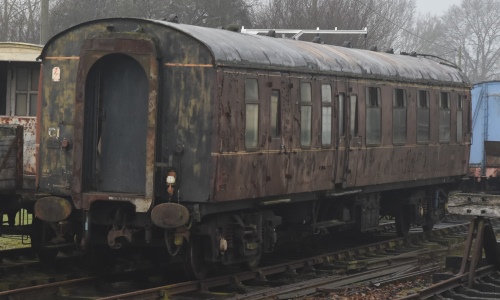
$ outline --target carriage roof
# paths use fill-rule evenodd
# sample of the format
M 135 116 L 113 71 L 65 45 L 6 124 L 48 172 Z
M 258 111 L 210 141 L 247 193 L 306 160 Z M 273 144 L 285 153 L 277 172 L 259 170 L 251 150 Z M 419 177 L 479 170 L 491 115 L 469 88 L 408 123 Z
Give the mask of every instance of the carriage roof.
M 336 74 L 361 78 L 379 78 L 383 80 L 410 81 L 428 84 L 449 84 L 469 86 L 469 79 L 457 68 L 422 57 L 416 57 L 364 50 L 302 41 L 284 38 L 276 38 L 265 36 L 245 34 L 231 31 L 156 20 L 146 20 L 131 18 L 113 18 L 115 19 L 94 20 L 72 27 L 76 28 L 97 22 L 129 21 L 134 22 L 151 22 L 163 26 L 172 28 L 188 35 L 202 43 L 210 50 L 215 66 L 223 66 L 257 68 L 281 71 L 293 71 L 311 73 Z M 60 35 L 73 29 L 69 28 L 58 35 Z M 57 35 L 46 44 L 48 45 L 58 36 Z

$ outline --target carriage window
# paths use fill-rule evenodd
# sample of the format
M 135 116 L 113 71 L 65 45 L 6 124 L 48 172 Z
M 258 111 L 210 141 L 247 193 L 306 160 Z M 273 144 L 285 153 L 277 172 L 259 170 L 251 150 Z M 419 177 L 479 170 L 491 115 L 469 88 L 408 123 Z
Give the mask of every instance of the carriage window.
M 368 87 L 366 90 L 367 99 L 366 104 L 367 108 L 366 117 L 366 143 L 374 145 L 375 144 L 380 144 L 381 134 L 381 116 L 380 89 L 375 87 Z
M 280 94 L 279 90 L 272 90 L 271 95 L 270 107 L 270 120 L 271 124 L 270 133 L 272 138 L 276 138 L 280 136 L 280 126 L 281 122 L 280 109 Z
M 332 108 L 331 89 L 331 85 L 327 84 L 322 84 L 322 123 L 322 145 L 332 145 Z
M 246 112 L 245 116 L 246 120 L 245 125 L 245 144 L 246 148 L 256 148 L 258 144 L 258 117 L 259 113 L 258 92 L 258 83 L 256 79 L 245 79 L 245 104 Z
M 350 95 L 350 131 L 351 137 L 359 136 L 358 135 L 358 117 L 357 100 L 357 96 L 355 95 Z
M 14 92 L 15 90 L 15 97 L 14 101 L 11 105 L 11 114 L 18 116 L 36 116 L 37 106 L 38 85 L 39 75 L 39 68 L 34 68 L 22 67 L 14 69 L 15 83 Z
M 339 93 L 338 100 L 339 98 L 338 105 L 339 105 L 338 110 L 338 126 L 339 136 L 345 136 L 344 116 L 346 115 L 345 96 L 345 94 L 343 93 Z
M 439 109 L 439 142 L 449 142 L 450 140 L 451 115 L 450 104 L 450 97 L 448 92 L 440 92 Z
M 393 144 L 405 144 L 407 136 L 407 111 L 406 90 L 402 89 L 394 89 L 393 100 Z
M 429 95 L 427 91 L 422 91 L 418 91 L 417 108 L 417 142 L 429 142 L 429 129 L 430 125 L 429 108 Z
M 457 130 L 456 134 L 457 138 L 457 142 L 462 142 L 463 140 L 463 100 L 462 95 L 458 95 L 457 100 Z
M 311 83 L 301 83 L 300 91 L 301 95 L 301 138 L 300 136 L 302 146 L 311 146 L 311 139 L 312 135 L 311 130 L 312 130 L 311 126 L 312 120 L 312 104 L 311 87 Z

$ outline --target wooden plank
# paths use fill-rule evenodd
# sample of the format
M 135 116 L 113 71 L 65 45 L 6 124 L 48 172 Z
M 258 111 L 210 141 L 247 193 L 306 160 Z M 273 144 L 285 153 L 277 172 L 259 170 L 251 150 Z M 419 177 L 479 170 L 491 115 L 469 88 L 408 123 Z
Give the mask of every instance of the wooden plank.
M 23 174 L 23 126 L 19 125 L 10 125 L 4 124 L 0 126 L 0 190 L 13 189 L 18 189 L 22 188 Z
M 485 194 L 475 193 L 457 193 L 449 196 L 448 202 L 448 212 L 454 214 L 476 216 L 492 217 L 496 218 L 500 217 L 500 195 Z

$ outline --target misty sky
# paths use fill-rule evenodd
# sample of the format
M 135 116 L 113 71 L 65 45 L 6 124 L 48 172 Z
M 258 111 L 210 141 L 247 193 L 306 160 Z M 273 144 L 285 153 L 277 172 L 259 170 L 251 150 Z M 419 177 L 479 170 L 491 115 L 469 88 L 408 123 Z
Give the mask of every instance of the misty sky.
M 459 5 L 461 2 L 461 0 L 416 0 L 417 8 L 417 13 L 421 13 L 425 14 L 430 13 L 436 15 L 442 15 L 450 6 L 454 4 Z

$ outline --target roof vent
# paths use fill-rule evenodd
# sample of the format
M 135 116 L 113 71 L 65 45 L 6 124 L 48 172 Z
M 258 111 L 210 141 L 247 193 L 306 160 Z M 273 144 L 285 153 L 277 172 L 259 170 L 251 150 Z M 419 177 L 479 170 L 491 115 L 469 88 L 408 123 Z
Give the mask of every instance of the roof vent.
M 342 47 L 351 48 L 352 48 L 351 42 L 349 41 L 344 41 L 342 45 Z
M 229 24 L 228 26 L 227 24 L 226 30 L 235 32 L 239 32 L 240 30 L 239 26 L 235 24 Z
M 393 48 L 389 48 L 385 50 L 385 53 L 394 54 L 394 49 Z
M 312 41 L 313 43 L 317 43 L 321 44 L 322 42 L 322 40 L 320 36 L 318 35 L 320 34 L 316 34 L 316 35 Z
M 276 37 L 276 33 L 275 30 L 269 30 L 266 35 L 267 36 L 272 37 Z
M 378 50 L 377 46 L 373 46 L 368 49 L 371 51 L 377 52 Z
M 179 23 L 178 16 L 174 14 L 171 14 L 166 20 L 167 22 L 178 23 Z

